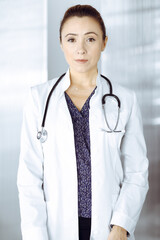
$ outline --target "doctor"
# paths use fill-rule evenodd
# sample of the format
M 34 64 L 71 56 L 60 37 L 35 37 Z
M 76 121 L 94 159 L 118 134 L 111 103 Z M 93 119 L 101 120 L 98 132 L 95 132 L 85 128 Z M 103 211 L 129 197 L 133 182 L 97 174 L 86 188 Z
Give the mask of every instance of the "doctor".
M 98 11 L 89 5 L 76 5 L 67 10 L 61 22 L 60 31 L 60 44 L 69 67 L 67 72 L 53 92 L 50 99 L 45 124 L 48 136 L 45 142 L 39 141 L 36 136 L 40 129 L 45 107 L 46 100 L 51 89 L 58 78 L 52 80 L 38 86 L 31 88 L 30 95 L 25 107 L 24 112 L 21 141 L 21 149 L 18 173 L 18 184 L 21 218 L 21 225 L 23 240 L 124 240 L 128 239 L 134 240 L 134 232 L 148 189 L 148 161 L 146 157 L 146 148 L 142 128 L 142 122 L 140 112 L 134 92 L 118 85 L 112 83 L 113 92 L 121 102 L 120 114 L 116 132 L 111 132 L 109 128 L 117 121 L 117 108 L 112 100 L 105 107 L 105 113 L 102 104 L 102 97 L 109 92 L 109 84 L 101 77 L 97 67 L 98 60 L 107 43 L 107 38 L 103 21 Z M 109 122 L 109 127 L 106 121 L 106 117 Z

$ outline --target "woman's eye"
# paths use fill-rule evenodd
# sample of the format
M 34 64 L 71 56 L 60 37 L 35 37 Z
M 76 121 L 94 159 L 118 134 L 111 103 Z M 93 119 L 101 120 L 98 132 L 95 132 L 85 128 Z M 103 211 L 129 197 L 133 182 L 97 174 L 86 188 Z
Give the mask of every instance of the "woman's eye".
M 93 38 L 88 38 L 87 41 L 90 42 L 94 42 L 96 40 Z
M 76 40 L 73 38 L 71 38 L 66 41 L 70 42 L 74 42 Z

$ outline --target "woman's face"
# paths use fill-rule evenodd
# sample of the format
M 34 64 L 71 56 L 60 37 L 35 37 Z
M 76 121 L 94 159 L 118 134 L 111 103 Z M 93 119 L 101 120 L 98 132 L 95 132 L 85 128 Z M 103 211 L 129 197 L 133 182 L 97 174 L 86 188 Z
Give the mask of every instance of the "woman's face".
M 105 40 L 105 42 L 102 38 L 102 31 L 99 24 L 94 18 L 88 17 L 70 17 L 64 24 L 62 29 L 61 38 L 61 47 L 64 53 L 66 60 L 70 66 L 70 70 L 73 70 L 77 72 L 81 72 L 82 73 L 91 71 L 95 69 L 95 67 L 97 71 L 97 64 L 101 54 L 101 51 L 103 51 L 106 45 L 107 40 L 107 36 Z

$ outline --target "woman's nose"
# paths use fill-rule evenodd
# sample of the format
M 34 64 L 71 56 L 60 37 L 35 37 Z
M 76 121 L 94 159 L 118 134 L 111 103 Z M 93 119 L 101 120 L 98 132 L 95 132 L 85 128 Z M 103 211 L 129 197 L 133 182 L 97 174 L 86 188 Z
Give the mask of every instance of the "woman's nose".
M 82 41 L 80 41 L 77 45 L 77 52 L 78 54 L 82 54 L 82 55 L 86 53 L 85 43 Z

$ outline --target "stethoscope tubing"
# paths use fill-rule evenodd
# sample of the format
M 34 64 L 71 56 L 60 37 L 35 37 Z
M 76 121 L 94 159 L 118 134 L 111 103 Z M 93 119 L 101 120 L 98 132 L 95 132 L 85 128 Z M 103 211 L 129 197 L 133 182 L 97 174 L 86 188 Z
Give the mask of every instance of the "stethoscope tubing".
M 44 129 L 45 125 L 46 118 L 49 104 L 52 94 L 55 89 L 61 80 L 65 75 L 67 73 L 65 73 L 61 75 L 53 86 L 48 95 L 45 106 L 44 111 L 44 113 L 41 126 L 41 132 L 40 130 L 37 134 L 37 139 L 40 140 L 42 141 L 40 142 L 45 142 L 48 136 L 48 134 L 46 130 Z M 105 113 L 105 119 L 108 127 L 110 131 L 106 131 L 110 133 L 115 132 L 122 132 L 120 131 L 116 131 L 116 129 L 118 125 L 119 120 L 120 112 L 121 103 L 119 99 L 116 95 L 113 94 L 113 90 L 112 85 L 109 79 L 103 75 L 101 73 L 100 76 L 104 78 L 107 82 L 109 86 L 109 94 L 105 94 L 102 98 L 102 105 L 105 112 L 104 104 L 105 106 L 105 98 L 108 97 L 112 97 L 116 99 L 118 106 L 118 115 L 116 124 L 114 128 L 115 129 L 111 129 L 108 123 L 107 118 Z M 44 136 L 44 140 L 43 138 Z
M 52 88 L 47 98 L 46 105 L 45 103 L 45 108 L 43 118 L 41 127 L 43 127 L 44 129 L 46 118 L 47 113 L 49 104 L 52 94 L 54 90 L 57 86 L 58 84 L 64 76 L 66 73 L 65 73 L 61 75 Z

